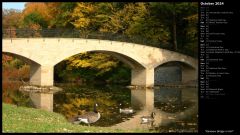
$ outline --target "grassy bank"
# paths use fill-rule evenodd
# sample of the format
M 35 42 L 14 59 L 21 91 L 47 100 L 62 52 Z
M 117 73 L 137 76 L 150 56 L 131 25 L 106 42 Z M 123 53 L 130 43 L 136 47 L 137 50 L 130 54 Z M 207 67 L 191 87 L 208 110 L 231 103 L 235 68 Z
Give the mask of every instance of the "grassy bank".
M 23 107 L 16 107 L 18 106 L 3 103 L 2 106 L 2 123 L 3 131 L 1 132 L 86 132 L 117 132 L 150 132 L 142 129 L 128 130 L 112 129 L 108 127 L 98 127 L 90 126 L 74 125 L 68 122 L 67 121 L 63 116 L 59 114 L 38 109 Z

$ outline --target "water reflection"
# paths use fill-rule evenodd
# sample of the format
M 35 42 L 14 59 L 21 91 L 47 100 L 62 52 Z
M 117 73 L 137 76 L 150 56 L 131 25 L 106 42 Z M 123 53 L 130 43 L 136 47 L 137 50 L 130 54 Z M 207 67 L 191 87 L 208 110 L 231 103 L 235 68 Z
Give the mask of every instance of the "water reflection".
M 100 87 L 102 88 L 90 87 L 77 86 L 71 85 L 73 86 L 60 86 L 65 90 L 55 94 L 54 97 L 54 111 L 62 114 L 68 119 L 74 116 L 83 114 L 86 112 L 91 111 L 93 105 L 96 101 L 99 105 L 98 110 L 101 114 L 101 119 L 92 125 L 97 126 L 106 126 L 119 129 L 136 129 L 136 128 L 156 130 L 160 132 L 197 132 L 197 124 L 198 102 L 197 89 L 195 88 L 179 89 L 175 88 L 147 89 L 133 89 L 131 90 L 126 88 L 112 87 Z M 141 117 L 143 116 L 150 115 L 153 111 L 156 114 L 152 123 L 145 124 L 141 124 Z M 126 108 L 130 107 L 134 109 L 134 114 L 124 114 L 119 112 L 120 107 L 119 105 L 121 103 L 123 108 Z
M 160 132 L 197 132 L 197 91 L 194 89 L 184 89 L 164 88 L 161 89 L 150 90 L 146 89 L 145 92 L 142 90 L 131 90 L 132 94 L 134 100 L 132 100 L 132 105 L 141 105 L 141 109 L 135 114 L 133 118 L 128 121 L 117 124 L 112 128 L 130 129 L 134 128 L 145 129 L 149 129 L 156 130 Z M 153 112 L 156 114 L 153 122 L 146 124 L 141 124 L 141 117 L 152 114 L 150 113 Z M 142 106 L 145 102 L 145 106 L 143 108 Z M 166 112 L 165 108 L 169 108 Z M 188 105 L 189 102 L 191 102 L 191 105 Z M 140 96 L 137 99 L 136 96 Z M 150 97 L 149 98 L 144 97 Z M 145 94 L 142 93 L 147 93 Z M 154 98 L 154 102 L 153 101 Z M 154 107 L 153 106 L 154 103 Z
M 131 103 L 132 107 L 138 110 L 145 110 L 151 112 L 153 110 L 154 106 L 154 91 L 153 89 L 149 89 L 145 88 L 147 89 L 134 89 L 130 90 L 131 92 Z
M 90 87 L 78 86 L 65 86 L 67 87 L 62 86 L 64 90 L 64 91 L 55 94 L 54 97 L 54 111 L 62 114 L 68 119 L 70 119 L 75 116 L 83 114 L 87 112 L 92 111 L 92 107 L 95 102 L 98 103 L 98 110 L 101 114 L 101 119 L 92 125 L 99 126 L 110 126 L 124 121 L 131 117 L 134 114 L 127 115 L 118 113 L 120 108 L 119 104 L 122 103 L 124 108 L 126 107 L 130 107 L 131 103 L 131 95 L 129 90 L 125 88 L 118 89 L 114 88 L 107 88 L 109 87 L 101 88 Z

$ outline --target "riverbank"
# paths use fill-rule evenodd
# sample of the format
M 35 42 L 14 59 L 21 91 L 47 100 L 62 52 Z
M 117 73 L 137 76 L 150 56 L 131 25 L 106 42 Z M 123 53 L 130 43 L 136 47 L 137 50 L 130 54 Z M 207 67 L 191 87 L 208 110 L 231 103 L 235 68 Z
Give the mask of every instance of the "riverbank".
M 37 109 L 24 107 L 18 107 L 14 105 L 2 103 L 2 121 L 3 133 L 17 133 L 15 132 L 22 133 L 26 132 L 37 133 L 35 132 L 44 133 L 65 132 L 69 132 L 76 133 L 74 132 L 89 133 L 101 133 L 99 132 L 108 133 L 114 132 L 116 133 L 120 133 L 131 132 L 136 133 L 149 132 L 148 130 L 140 129 L 130 130 L 114 129 L 107 127 L 98 127 L 90 126 L 74 125 L 70 123 L 61 115 L 57 113 L 44 111 L 44 110 Z

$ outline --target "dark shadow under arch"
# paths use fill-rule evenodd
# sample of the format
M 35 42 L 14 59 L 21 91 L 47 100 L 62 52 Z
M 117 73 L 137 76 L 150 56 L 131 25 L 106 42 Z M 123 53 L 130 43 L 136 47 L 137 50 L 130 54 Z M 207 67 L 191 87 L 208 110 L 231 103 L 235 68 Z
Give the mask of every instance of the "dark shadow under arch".
M 197 69 L 191 65 L 187 63 L 180 61 L 169 61 L 157 66 L 154 70 L 154 76 L 155 78 L 154 83 L 158 85 L 159 84 L 170 83 L 177 84 L 182 83 L 195 82 L 197 79 Z

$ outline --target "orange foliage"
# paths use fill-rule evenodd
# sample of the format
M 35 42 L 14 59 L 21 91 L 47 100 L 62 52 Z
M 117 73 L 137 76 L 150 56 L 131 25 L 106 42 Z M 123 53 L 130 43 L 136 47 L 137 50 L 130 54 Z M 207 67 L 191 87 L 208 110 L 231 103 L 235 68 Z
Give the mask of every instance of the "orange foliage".
M 34 13 L 32 12 L 37 12 L 42 15 L 42 17 L 46 20 L 44 21 L 48 21 L 52 19 L 52 18 L 49 13 L 49 10 L 47 6 L 44 2 L 28 2 L 27 4 L 26 2 L 25 9 L 23 11 L 23 18 L 29 14 Z
M 17 82 L 3 81 L 2 84 L 2 100 L 3 102 L 12 104 L 13 102 L 13 100 L 11 96 L 10 97 L 11 93 L 12 93 L 16 92 L 21 85 L 21 82 Z
M 21 68 L 20 69 L 12 68 L 8 67 L 10 68 L 3 68 L 2 73 L 2 79 L 3 81 L 16 80 L 21 80 L 21 78 L 23 79 L 27 79 L 29 78 L 30 68 L 29 66 L 25 65 Z
M 59 7 L 61 3 L 62 2 L 47 2 L 46 5 L 48 8 L 49 15 L 53 17 L 57 15 L 58 14 L 60 14 L 61 10 L 60 12 Z
M 21 17 L 22 15 L 20 14 L 22 13 L 15 10 L 3 10 L 2 25 L 2 26 L 4 29 L 13 28 L 18 28 L 20 25 L 21 20 L 22 22 Z
M 24 79 L 28 79 L 29 78 L 30 70 L 30 66 L 26 65 L 23 66 L 23 67 L 18 70 L 18 76 Z
M 37 30 L 41 29 L 41 26 L 38 24 L 30 24 L 29 27 L 30 29 L 35 30 L 34 35 L 32 36 L 37 37 L 41 37 L 41 36 L 40 32 L 36 31 Z
M 9 61 L 13 60 L 13 57 L 3 54 L 2 55 L 2 64 L 4 65 L 8 63 Z
M 35 30 L 37 30 L 41 28 L 42 27 L 38 24 L 30 24 L 29 28 Z
M 2 74 L 2 101 L 6 103 L 13 103 L 13 100 L 11 96 L 9 95 L 13 95 L 12 93 L 16 92 L 22 84 L 23 83 L 19 80 L 22 78 L 26 80 L 27 79 L 29 79 L 29 66 L 24 65 L 23 67 L 19 69 L 7 67 L 3 67 Z

